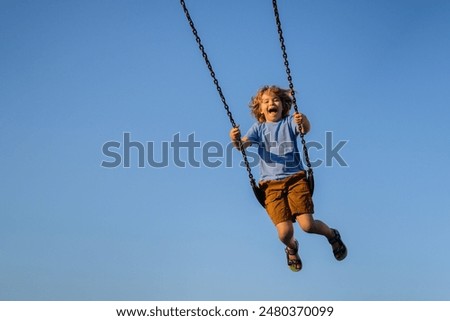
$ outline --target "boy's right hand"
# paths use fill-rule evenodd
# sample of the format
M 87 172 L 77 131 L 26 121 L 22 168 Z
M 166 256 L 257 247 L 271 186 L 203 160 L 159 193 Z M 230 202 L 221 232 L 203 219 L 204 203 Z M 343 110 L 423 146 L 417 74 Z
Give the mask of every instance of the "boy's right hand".
M 247 137 L 242 137 L 241 134 L 239 127 L 239 125 L 237 125 L 237 126 L 231 129 L 229 135 L 232 142 L 235 148 L 236 147 L 240 151 L 242 147 L 244 149 L 251 145 L 250 141 L 249 143 Z
M 236 142 L 240 140 L 241 136 L 240 130 L 238 125 L 237 127 L 232 128 L 229 133 L 230 139 L 234 142 Z

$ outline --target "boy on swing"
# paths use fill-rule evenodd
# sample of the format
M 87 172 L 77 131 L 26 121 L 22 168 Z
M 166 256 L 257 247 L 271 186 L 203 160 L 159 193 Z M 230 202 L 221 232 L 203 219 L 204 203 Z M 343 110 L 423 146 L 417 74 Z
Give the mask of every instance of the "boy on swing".
M 296 112 L 292 117 L 289 113 L 292 103 L 292 98 L 289 90 L 282 89 L 276 86 L 265 86 L 260 89 L 250 102 L 251 113 L 258 120 L 242 138 L 238 127 L 231 129 L 230 137 L 235 147 L 239 149 L 239 138 L 242 142 L 242 147 L 246 148 L 253 144 L 258 145 L 258 152 L 260 159 L 260 179 L 259 186 L 265 195 L 265 209 L 276 228 L 281 242 L 286 245 L 285 249 L 288 267 L 295 272 L 302 270 L 302 262 L 298 253 L 299 247 L 298 241 L 294 237 L 294 229 L 293 222 L 297 221 L 304 232 L 324 235 L 332 246 L 334 257 L 339 261 L 343 260 L 347 255 L 347 250 L 337 230 L 328 227 L 323 221 L 313 219 L 314 207 L 305 172 L 301 161 L 296 139 L 300 128 L 305 135 L 310 129 L 310 123 L 305 115 Z

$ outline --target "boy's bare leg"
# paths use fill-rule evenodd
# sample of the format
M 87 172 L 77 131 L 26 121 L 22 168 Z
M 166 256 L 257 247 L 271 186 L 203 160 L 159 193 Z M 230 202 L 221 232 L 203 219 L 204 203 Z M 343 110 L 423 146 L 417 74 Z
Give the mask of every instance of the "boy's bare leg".
M 335 235 L 332 229 L 328 225 L 323 222 L 319 220 L 314 219 L 312 214 L 301 214 L 296 217 L 296 219 L 303 231 L 308 233 L 317 234 L 325 236 L 328 240 L 334 237 Z M 339 245 L 337 242 L 332 245 L 333 250 L 339 249 Z
M 280 223 L 276 225 L 276 227 L 280 241 L 288 247 L 292 249 L 296 247 L 294 236 L 294 229 L 293 225 L 291 221 L 286 221 Z
M 334 234 L 330 227 L 323 222 L 319 220 L 314 219 L 312 214 L 301 214 L 296 217 L 296 219 L 303 231 L 310 233 L 322 235 L 326 237 L 329 239 L 334 237 Z
M 285 221 L 287 222 L 282 222 L 276 225 L 276 227 L 280 241 L 284 244 L 290 249 L 294 250 L 297 246 L 295 242 L 294 233 L 294 227 L 292 222 L 290 221 Z M 298 256 L 289 254 L 289 260 L 296 260 Z M 299 269 L 301 268 L 301 264 L 299 263 L 299 264 L 295 267 Z

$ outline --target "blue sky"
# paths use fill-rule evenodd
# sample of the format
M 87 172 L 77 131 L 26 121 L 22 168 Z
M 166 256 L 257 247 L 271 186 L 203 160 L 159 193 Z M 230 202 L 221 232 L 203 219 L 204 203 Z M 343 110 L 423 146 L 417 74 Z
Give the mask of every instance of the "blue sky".
M 131 150 L 130 167 L 104 168 L 101 163 L 113 160 L 102 153 L 103 144 L 113 141 L 121 143 L 118 153 L 123 153 L 124 132 L 135 142 L 153 142 L 155 158 L 162 157 L 162 146 L 178 135 L 184 141 L 192 134 L 202 147 L 211 142 L 227 147 L 230 126 L 178 1 L 151 0 L 117 1 L 0 1 L 0 179 L 0 300 L 450 300 L 450 261 L 448 254 L 450 227 L 448 187 L 450 150 L 447 132 L 450 116 L 450 59 L 450 5 L 449 1 L 282 0 L 278 3 L 300 109 L 309 117 L 313 129 L 306 139 L 325 145 L 327 131 L 333 134 L 333 147 L 340 141 L 348 141 L 339 153 L 349 166 L 341 166 L 336 162 L 316 167 L 315 216 L 339 229 L 350 251 L 346 261 L 336 262 L 325 239 L 296 230 L 304 266 L 300 273 L 293 273 L 286 267 L 284 250 L 269 219 L 251 194 L 245 169 L 239 166 L 240 154 L 234 150 L 229 167 L 224 162 L 215 168 L 176 165 L 169 149 L 170 162 L 165 168 L 139 167 L 137 147 Z M 268 83 L 287 87 L 270 0 L 218 1 L 191 0 L 186 1 L 236 120 L 245 131 L 253 122 L 246 104 L 259 87 Z M 311 151 L 312 159 L 325 159 L 325 149 Z M 196 161 L 205 156 L 202 148 L 195 149 Z M 187 161 L 188 154 L 184 149 L 179 157 Z

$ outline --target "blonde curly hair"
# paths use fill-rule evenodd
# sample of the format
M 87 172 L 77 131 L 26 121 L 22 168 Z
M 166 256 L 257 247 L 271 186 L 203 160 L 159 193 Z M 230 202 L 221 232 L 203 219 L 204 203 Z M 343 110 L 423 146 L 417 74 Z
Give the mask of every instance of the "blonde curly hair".
M 283 89 L 277 86 L 271 85 L 273 86 L 264 86 L 258 90 L 255 96 L 251 98 L 249 105 L 250 110 L 251 108 L 251 113 L 257 120 L 257 121 L 261 123 L 266 121 L 264 114 L 260 110 L 260 105 L 262 98 L 263 94 L 268 92 L 273 94 L 277 96 L 281 100 L 282 104 L 282 118 L 288 117 L 292 103 L 292 99 L 291 90 L 287 89 Z

